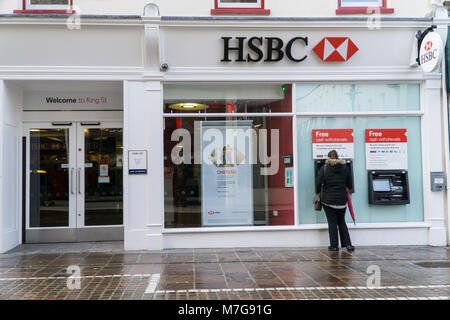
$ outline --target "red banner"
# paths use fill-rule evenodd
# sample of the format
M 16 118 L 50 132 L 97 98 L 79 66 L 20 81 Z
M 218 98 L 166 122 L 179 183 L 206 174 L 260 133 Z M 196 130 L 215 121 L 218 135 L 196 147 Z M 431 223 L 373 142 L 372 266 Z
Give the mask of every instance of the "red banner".
M 407 129 L 366 129 L 365 135 L 366 143 L 407 143 Z
M 353 129 L 322 129 L 324 130 L 317 129 L 312 130 L 312 142 L 315 144 L 319 144 L 323 143 L 325 144 L 346 143 L 353 143 L 354 141 L 353 133 Z

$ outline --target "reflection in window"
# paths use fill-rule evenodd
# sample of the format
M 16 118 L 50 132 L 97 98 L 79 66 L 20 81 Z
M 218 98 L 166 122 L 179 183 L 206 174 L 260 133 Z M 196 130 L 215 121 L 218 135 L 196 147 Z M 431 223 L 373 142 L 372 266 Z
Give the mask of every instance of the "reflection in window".
M 417 84 L 299 84 L 296 88 L 297 112 L 337 112 L 380 111 L 416 111 L 420 110 L 420 86 Z
M 30 129 L 30 136 L 30 227 L 61 227 L 68 226 L 69 222 L 69 136 L 68 129 Z
M 122 192 L 123 180 L 123 155 L 122 128 L 85 128 L 84 132 L 85 138 L 85 226 L 104 225 L 121 225 L 123 222 L 123 196 Z
M 261 8 L 261 0 L 218 0 L 218 8 Z
M 164 88 L 164 113 L 179 113 L 183 114 L 190 113 L 247 113 L 292 112 L 292 106 L 291 101 L 285 100 L 290 89 L 290 85 L 273 84 L 263 84 L 259 85 L 249 84 L 231 84 L 227 85 L 207 84 L 167 84 Z M 286 103 L 278 103 L 283 100 Z
M 344 7 L 378 7 L 382 6 L 383 3 L 382 0 L 341 0 L 341 6 Z
M 69 0 L 30 0 L 31 5 L 67 5 L 69 4 Z

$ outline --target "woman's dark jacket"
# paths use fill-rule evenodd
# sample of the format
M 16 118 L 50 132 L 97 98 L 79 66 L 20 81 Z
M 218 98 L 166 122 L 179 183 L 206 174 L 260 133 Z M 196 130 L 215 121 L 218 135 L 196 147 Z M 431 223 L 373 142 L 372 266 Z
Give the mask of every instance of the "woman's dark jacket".
M 344 205 L 347 203 L 346 186 L 350 189 L 352 188 L 352 182 L 350 170 L 347 166 L 345 160 L 328 159 L 323 167 L 319 170 L 316 182 L 317 190 L 316 188 L 316 193 L 320 193 L 322 182 L 324 182 L 324 184 L 321 196 L 321 202 L 325 204 L 334 205 Z

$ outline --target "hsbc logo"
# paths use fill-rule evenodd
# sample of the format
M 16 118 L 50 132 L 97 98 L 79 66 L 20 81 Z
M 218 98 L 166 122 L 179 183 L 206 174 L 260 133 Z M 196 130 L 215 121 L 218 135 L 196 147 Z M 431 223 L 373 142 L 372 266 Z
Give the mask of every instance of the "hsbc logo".
M 420 46 L 418 62 L 423 71 L 428 72 L 432 72 L 436 70 L 440 65 L 445 51 L 443 42 L 439 34 L 433 32 L 429 32 L 422 40 Z
M 302 62 L 308 58 L 308 50 L 304 50 L 309 46 L 309 41 L 308 37 L 295 37 L 287 41 L 277 37 L 222 37 L 223 45 L 223 57 L 220 62 L 237 62 L 241 63 L 264 62 L 274 63 L 287 59 L 293 62 L 298 63 Z M 325 37 L 312 49 L 323 62 L 347 62 L 359 49 L 349 37 Z
M 346 37 L 326 37 L 315 46 L 312 50 L 325 62 L 345 62 L 349 60 L 359 49 L 350 38 Z

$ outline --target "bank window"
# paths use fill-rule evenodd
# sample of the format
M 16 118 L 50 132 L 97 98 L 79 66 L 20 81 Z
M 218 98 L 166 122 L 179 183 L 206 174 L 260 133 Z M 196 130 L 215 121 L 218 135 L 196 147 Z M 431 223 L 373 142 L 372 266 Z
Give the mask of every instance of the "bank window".
M 387 0 L 338 0 L 338 9 L 336 10 L 336 14 L 358 14 L 365 13 L 369 14 L 382 13 L 393 13 L 395 9 L 387 7 Z
M 352 199 L 353 206 L 357 209 L 357 222 L 366 223 L 423 222 L 424 218 L 422 149 L 421 108 L 420 84 L 414 83 L 371 83 L 341 84 L 297 84 L 295 90 L 295 102 L 298 115 L 296 120 L 297 130 L 297 153 L 296 162 L 298 170 L 297 188 L 298 220 L 299 224 L 326 224 L 326 216 L 315 211 L 311 200 L 315 194 L 316 171 L 319 159 L 318 152 L 330 147 L 325 144 L 323 146 L 313 145 L 313 132 L 333 130 L 352 130 L 353 146 L 347 157 L 339 156 L 350 160 L 354 180 Z M 369 194 L 369 174 L 367 157 L 374 152 L 368 148 L 365 134 L 367 129 L 402 129 L 407 131 L 407 142 L 405 148 L 401 151 L 389 149 L 389 144 L 381 144 L 380 150 L 375 153 L 380 164 L 389 159 L 389 155 L 402 153 L 403 161 L 407 162 L 408 183 L 411 200 L 409 204 L 388 206 L 371 204 Z M 348 114 L 345 116 L 331 116 L 335 112 Z M 384 114 L 379 116 L 370 115 L 371 112 L 379 112 Z M 347 214 L 347 222 L 352 222 L 351 216 Z M 348 150 L 342 147 L 342 154 Z
M 15 10 L 14 13 L 62 13 L 66 14 L 74 13 L 73 8 L 73 0 L 23 0 L 22 5 L 23 6 L 22 10 Z
M 164 164 L 165 228 L 196 228 L 246 226 L 252 227 L 290 225 L 295 225 L 294 204 L 294 169 L 292 94 L 292 86 L 280 84 L 167 84 L 164 88 Z
M 266 10 L 264 7 L 264 0 L 215 0 L 215 8 L 211 10 L 211 14 L 257 14 L 266 15 L 270 14 L 270 10 Z

